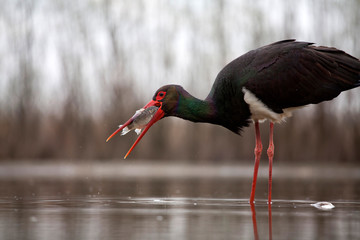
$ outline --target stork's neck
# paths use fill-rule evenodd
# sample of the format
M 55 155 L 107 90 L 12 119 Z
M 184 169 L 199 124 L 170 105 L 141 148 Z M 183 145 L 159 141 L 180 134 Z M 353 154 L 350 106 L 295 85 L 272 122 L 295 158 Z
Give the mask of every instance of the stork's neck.
M 179 97 L 177 106 L 174 115 L 181 118 L 195 122 L 201 122 L 216 123 L 216 110 L 215 106 L 212 101 L 208 100 L 201 100 L 184 91 Z
M 210 94 L 205 100 L 201 100 L 193 96 L 187 92 L 182 88 L 178 87 L 177 91 L 179 95 L 176 98 L 176 104 L 172 105 L 172 109 L 169 111 L 167 111 L 168 114 L 188 120 L 195 122 L 205 122 L 220 125 L 238 134 L 244 126 L 248 126 L 250 121 L 250 110 L 245 101 L 240 101 L 237 107 L 234 107 L 230 104 L 225 104 L 223 99 L 218 96 L 214 99 L 214 94 Z M 239 98 L 241 99 L 241 95 Z

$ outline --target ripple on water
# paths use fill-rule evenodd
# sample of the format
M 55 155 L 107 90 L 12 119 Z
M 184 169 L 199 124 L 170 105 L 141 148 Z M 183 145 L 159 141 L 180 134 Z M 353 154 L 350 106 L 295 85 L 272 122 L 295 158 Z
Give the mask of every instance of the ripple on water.
M 18 208 L 27 209 L 35 208 L 44 210 L 57 208 L 68 209 L 104 209 L 108 208 L 127 209 L 136 209 L 140 208 L 145 209 L 159 209 L 163 208 L 170 209 L 189 209 L 194 210 L 198 209 L 221 210 L 229 210 L 233 211 L 240 210 L 248 210 L 250 205 L 248 199 L 231 199 L 209 198 L 175 198 L 171 197 L 167 198 L 157 198 L 153 197 L 145 198 L 133 198 L 89 197 L 73 197 L 69 198 L 26 198 L 22 199 L 16 198 L 6 198 L 0 199 L 0 209 Z M 321 209 L 322 210 L 340 210 L 351 209 L 355 211 L 360 211 L 360 202 L 352 201 L 345 201 L 319 202 L 303 200 L 273 200 L 271 205 L 273 210 L 278 209 L 284 210 L 297 208 L 296 209 L 305 211 Z M 257 211 L 267 210 L 268 205 L 267 200 L 256 200 L 255 205 Z M 336 208 L 330 207 L 332 206 L 336 206 Z

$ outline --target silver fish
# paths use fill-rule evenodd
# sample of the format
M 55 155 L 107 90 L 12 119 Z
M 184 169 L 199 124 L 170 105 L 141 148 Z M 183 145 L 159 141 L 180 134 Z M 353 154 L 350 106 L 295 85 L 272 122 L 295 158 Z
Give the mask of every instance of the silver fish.
M 155 106 L 151 106 L 147 108 L 146 109 L 142 108 L 136 111 L 134 115 L 132 117 L 133 121 L 121 131 L 121 135 L 125 135 L 126 134 L 130 131 L 134 129 L 135 129 L 136 134 L 139 135 L 144 127 L 148 124 L 158 109 L 159 108 Z M 118 126 L 121 127 L 122 127 L 122 125 Z

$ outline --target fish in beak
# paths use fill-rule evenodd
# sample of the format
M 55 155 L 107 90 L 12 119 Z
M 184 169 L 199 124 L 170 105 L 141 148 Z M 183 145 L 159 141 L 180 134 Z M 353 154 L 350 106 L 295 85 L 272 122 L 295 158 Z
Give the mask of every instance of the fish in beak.
M 125 159 L 135 147 L 145 134 L 152 125 L 159 120 L 164 117 L 165 113 L 161 108 L 162 106 L 162 102 L 152 100 L 142 108 L 136 111 L 136 113 L 126 122 L 122 125 L 120 125 L 118 129 L 107 138 L 106 143 L 115 135 L 121 131 L 121 135 L 124 135 L 130 131 L 134 129 L 139 136 L 134 143 L 127 153 L 124 158 Z

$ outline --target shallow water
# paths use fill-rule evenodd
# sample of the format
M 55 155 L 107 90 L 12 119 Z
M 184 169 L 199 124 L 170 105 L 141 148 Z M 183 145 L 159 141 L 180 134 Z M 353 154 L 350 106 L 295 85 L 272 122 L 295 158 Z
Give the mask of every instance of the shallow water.
M 145 164 L 128 162 L 119 164 L 50 164 L 44 165 L 17 164 L 3 165 L 0 169 L 0 239 L 184 239 L 360 239 L 360 179 L 359 168 L 329 167 L 291 167 L 275 166 L 273 184 L 273 202 L 270 209 L 266 201 L 267 193 L 267 166 L 261 166 L 256 194 L 256 202 L 253 209 L 247 200 L 250 193 L 252 166 L 229 166 Z M 311 205 L 319 201 L 329 201 L 336 207 L 326 211 L 315 208 Z

